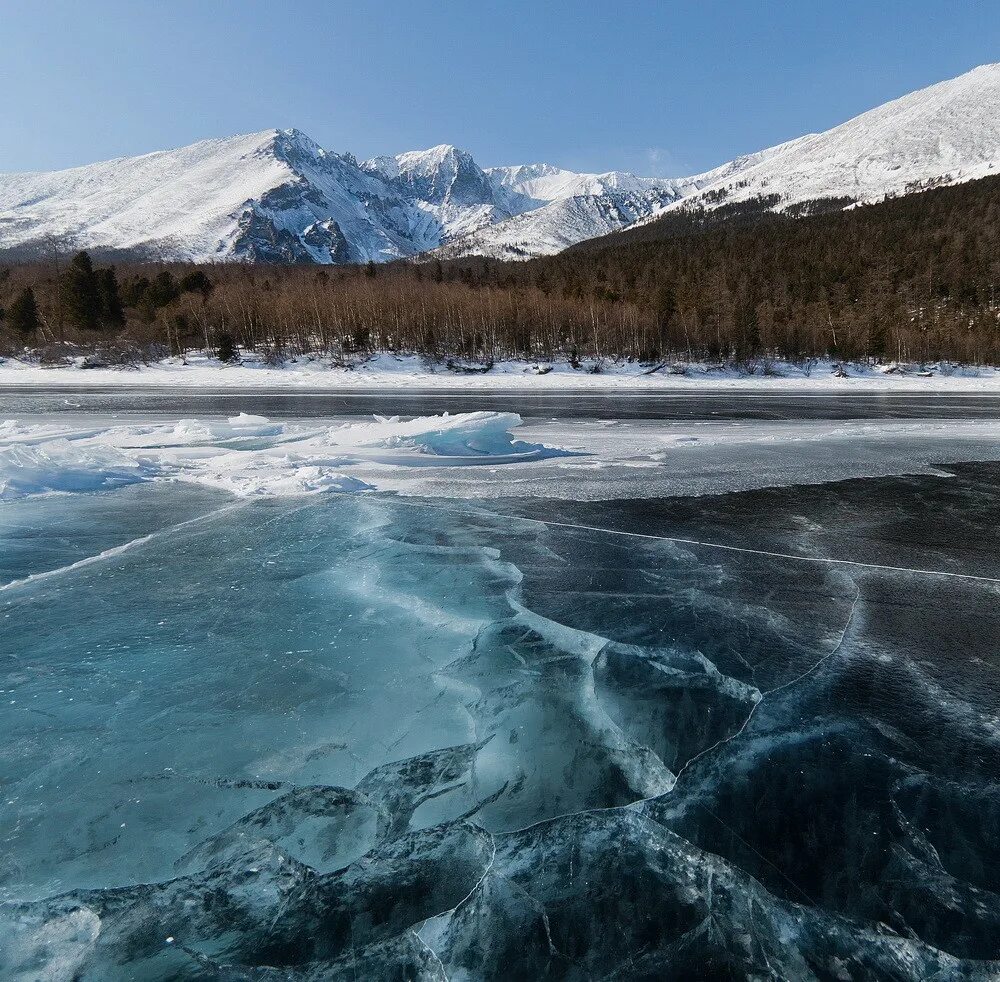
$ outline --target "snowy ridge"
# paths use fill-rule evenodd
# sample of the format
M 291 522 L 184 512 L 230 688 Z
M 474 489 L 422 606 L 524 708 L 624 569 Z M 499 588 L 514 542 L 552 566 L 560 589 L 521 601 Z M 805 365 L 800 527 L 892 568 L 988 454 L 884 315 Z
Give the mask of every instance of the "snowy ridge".
M 160 258 L 201 261 L 355 263 L 413 257 L 439 249 L 438 256 L 486 255 L 515 260 L 553 253 L 581 241 L 648 221 L 674 208 L 710 207 L 762 198 L 777 210 L 822 198 L 840 207 L 1000 173 L 1000 65 L 987 65 L 880 106 L 823 133 L 808 135 L 734 160 L 703 174 L 677 179 L 644 178 L 619 171 L 585 175 L 544 163 L 483 168 L 467 152 L 448 144 L 364 161 L 325 150 L 297 130 L 269 130 L 55 172 L 0 174 L 0 249 L 20 248 L 29 253 L 78 248 L 130 251 Z
M 644 178 L 618 171 L 596 174 L 577 173 L 542 163 L 509 167 L 490 168 L 487 172 L 498 185 L 533 202 L 535 206 L 503 222 L 487 225 L 453 241 L 440 249 L 438 255 L 447 258 L 468 255 L 478 255 L 511 260 L 522 260 L 536 256 L 553 254 L 587 239 L 617 231 L 658 212 L 701 187 L 700 177 L 677 179 Z
M 297 130 L 268 130 L 244 136 L 202 141 L 185 148 L 120 159 L 61 172 L 0 175 L 0 248 L 44 243 L 48 240 L 72 247 L 134 250 L 168 258 L 199 260 L 227 259 L 310 260 L 322 262 L 385 259 L 415 251 L 408 247 L 409 215 L 402 209 L 372 218 L 363 202 L 386 195 L 384 187 L 346 158 L 323 150 Z
M 0 245 L 11 246 L 50 237 L 78 237 L 84 244 L 132 248 L 154 240 L 182 240 L 191 257 L 213 253 L 219 238 L 226 232 L 225 217 L 239 209 L 244 201 L 258 197 L 291 175 L 286 165 L 276 157 L 265 157 L 264 151 L 274 138 L 274 130 L 221 140 L 206 140 L 181 149 L 119 159 L 58 172 L 0 175 Z
M 503 221 L 537 205 L 532 200 L 495 182 L 475 161 L 469 153 L 450 145 L 440 145 L 424 151 L 412 151 L 392 157 L 378 157 L 364 162 L 361 166 L 365 171 L 381 178 L 402 198 L 414 200 L 423 212 L 434 216 L 441 228 L 440 243 L 499 221 Z
M 696 178 L 667 179 L 639 177 L 625 172 L 615 171 L 599 174 L 578 173 L 543 163 L 508 167 L 496 167 L 487 169 L 486 173 L 498 184 L 537 201 L 547 203 L 579 196 L 598 196 L 618 193 L 629 194 L 656 193 L 678 197 L 690 192 L 695 186 Z
M 747 157 L 702 176 L 703 186 L 679 207 L 700 206 L 708 207 L 778 195 L 777 210 L 812 200 L 849 198 L 856 202 L 875 202 L 890 196 L 917 192 L 931 186 L 964 182 L 1000 172 L 1000 64 L 983 65 L 954 79 L 944 81 L 879 106 L 825 132 L 808 135 Z
M 172 259 L 334 263 L 380 261 L 415 255 L 492 221 L 506 219 L 530 203 L 491 182 L 468 155 L 453 149 L 433 166 L 429 163 L 419 172 L 389 176 L 370 165 L 361 166 L 350 155 L 327 152 L 297 130 L 268 130 L 244 136 L 202 141 L 182 149 L 120 159 L 59 172 L 0 175 L 0 248 L 53 244 L 75 248 L 130 250 Z
M 485 226 L 440 248 L 437 254 L 443 258 L 478 255 L 507 260 L 524 260 L 537 256 L 554 254 L 588 239 L 612 233 L 654 219 L 670 208 L 783 152 L 791 143 L 741 157 L 705 173 L 678 179 L 644 178 L 616 171 L 599 174 L 576 173 L 543 163 L 490 169 L 488 173 L 502 185 L 536 200 L 540 206 L 500 223 Z

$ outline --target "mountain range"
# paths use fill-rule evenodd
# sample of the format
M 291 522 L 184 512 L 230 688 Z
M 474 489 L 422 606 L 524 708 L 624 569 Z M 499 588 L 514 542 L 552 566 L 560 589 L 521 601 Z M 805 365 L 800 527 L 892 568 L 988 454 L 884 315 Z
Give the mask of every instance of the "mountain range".
M 834 128 L 733 160 L 707 173 L 675 179 L 645 178 L 622 172 L 584 175 L 545 164 L 482 168 L 469 153 L 449 145 L 359 161 L 351 154 L 325 150 L 299 131 L 274 129 L 55 172 L 0 174 L 0 249 L 35 255 L 48 250 L 80 248 L 152 258 L 203 261 L 362 263 L 430 255 L 446 258 L 476 255 L 518 260 L 557 252 L 576 243 L 651 220 L 675 210 L 754 202 L 761 207 L 802 213 L 817 208 L 841 208 L 1000 172 L 1000 64 L 987 65 L 877 107 Z

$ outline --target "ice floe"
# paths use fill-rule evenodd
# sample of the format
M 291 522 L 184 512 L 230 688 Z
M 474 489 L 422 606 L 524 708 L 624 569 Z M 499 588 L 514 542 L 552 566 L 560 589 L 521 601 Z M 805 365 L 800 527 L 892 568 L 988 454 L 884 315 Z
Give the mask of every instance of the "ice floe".
M 37 494 L 109 490 L 130 483 L 159 479 L 186 481 L 226 490 L 238 495 L 293 495 L 374 490 L 378 485 L 353 473 L 361 466 L 367 475 L 424 466 L 466 466 L 511 464 L 565 455 L 567 451 L 514 439 L 511 432 L 522 424 L 515 413 L 476 412 L 405 419 L 375 416 L 371 421 L 334 424 L 271 421 L 265 417 L 241 413 L 226 420 L 183 419 L 177 422 L 71 430 L 62 424 L 40 424 L 8 420 L 0 425 L 0 501 Z

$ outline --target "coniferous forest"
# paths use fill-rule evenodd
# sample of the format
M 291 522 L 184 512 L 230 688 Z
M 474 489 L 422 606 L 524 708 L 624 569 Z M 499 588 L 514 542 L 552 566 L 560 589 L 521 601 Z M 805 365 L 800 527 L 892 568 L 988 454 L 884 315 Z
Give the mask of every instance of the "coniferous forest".
M 105 360 L 134 361 L 207 349 L 231 359 L 249 351 L 273 360 L 311 351 L 349 359 L 384 350 L 486 363 L 508 358 L 630 358 L 654 363 L 687 359 L 750 364 L 778 358 L 927 362 L 945 360 L 974 364 L 1000 363 L 1000 176 L 843 210 L 843 202 L 817 202 L 788 214 L 774 214 L 767 200 L 710 211 L 682 211 L 616 235 L 586 242 L 556 256 L 515 263 L 476 258 L 441 261 L 431 255 L 412 261 L 358 267 L 165 264 L 139 261 L 127 255 L 98 255 L 53 246 L 45 255 L 0 254 L 0 353 L 58 360 L 68 351 L 99 351 Z

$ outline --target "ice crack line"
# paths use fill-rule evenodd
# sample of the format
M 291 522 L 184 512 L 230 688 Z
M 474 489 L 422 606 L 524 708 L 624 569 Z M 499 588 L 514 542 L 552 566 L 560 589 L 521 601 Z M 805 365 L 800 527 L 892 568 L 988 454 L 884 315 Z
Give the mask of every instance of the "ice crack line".
M 441 913 L 450 914 L 457 912 L 464 904 L 470 900 L 483 884 L 489 875 L 495 863 L 497 850 L 495 837 L 492 832 L 480 826 L 473 826 L 473 827 L 489 836 L 491 847 L 491 856 L 486 868 L 479 879 L 466 896 L 461 899 L 454 907 Z
M 489 837 L 491 848 L 491 855 L 488 863 L 482 874 L 469 892 L 456 904 L 452 907 L 433 915 L 429 920 L 453 915 L 473 897 L 483 884 L 492 870 L 496 860 L 497 847 L 494 834 L 481 826 L 470 824 L 470 828 Z M 444 965 L 436 952 L 417 931 L 411 927 L 410 931 L 414 936 L 433 957 L 440 967 L 446 981 L 448 982 L 448 976 Z
M 664 536 L 539 519 L 521 519 L 530 522 L 536 522 L 543 525 L 598 532 L 642 539 L 664 541 L 678 544 L 698 546 L 719 550 L 758 555 L 767 557 L 822 564 L 841 565 L 875 570 L 957 578 L 1000 585 L 1000 578 L 938 570 L 885 565 L 835 558 L 806 556 L 751 548 L 685 538 Z
M 421 937 L 417 931 L 410 929 L 410 932 L 413 936 L 433 958 L 440 968 L 443 977 L 446 982 L 450 982 L 447 972 L 443 963 L 435 950 Z
M 757 710 L 767 697 L 796 684 L 815 672 L 843 648 L 861 598 L 861 591 L 857 587 L 854 599 L 837 643 L 829 651 L 796 677 L 762 693 L 759 700 L 754 704 L 741 727 L 731 735 L 720 740 L 688 760 L 677 773 L 672 786 L 672 790 L 676 788 L 682 774 L 695 762 L 741 736 L 750 724 Z M 504 835 L 515 835 L 547 823 L 579 815 L 617 811 L 635 812 L 638 807 L 661 796 L 655 794 L 623 805 L 583 809 L 531 823 L 525 828 L 498 833 Z M 783 871 L 702 802 L 699 803 L 708 814 L 721 824 L 775 871 L 811 904 L 815 905 L 811 897 Z M 479 887 L 478 883 L 469 896 Z
M 855 596 L 840 636 L 835 646 L 808 668 L 797 676 L 771 689 L 762 692 L 759 699 L 754 704 L 741 727 L 731 735 L 721 739 L 689 759 L 677 772 L 674 783 L 675 787 L 683 774 L 691 765 L 724 745 L 729 743 L 741 736 L 750 724 L 756 712 L 765 700 L 776 693 L 796 684 L 815 672 L 826 662 L 835 656 L 843 647 L 861 596 L 861 590 L 856 588 Z
M 224 507 L 140 537 L 64 566 L 38 573 L 0 585 L 0 593 L 21 589 L 107 560 L 181 529 L 209 519 L 243 506 L 243 502 Z
M 886 565 L 837 558 L 809 556 L 731 545 L 708 541 L 638 532 L 513 515 L 506 517 L 512 520 L 548 527 L 558 527 L 654 541 L 663 541 L 683 545 L 698 546 L 711 549 L 818 564 L 837 565 L 874 570 L 953 578 L 1000 585 L 1000 578 L 982 575 L 961 573 L 939 570 Z M 412 506 L 454 513 L 458 510 L 420 502 L 405 502 Z M 395 498 L 394 503 L 403 503 L 401 498 Z

